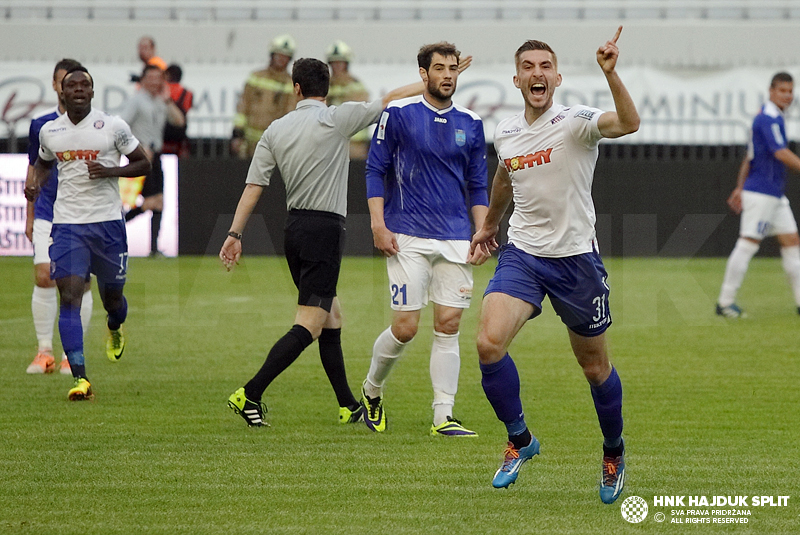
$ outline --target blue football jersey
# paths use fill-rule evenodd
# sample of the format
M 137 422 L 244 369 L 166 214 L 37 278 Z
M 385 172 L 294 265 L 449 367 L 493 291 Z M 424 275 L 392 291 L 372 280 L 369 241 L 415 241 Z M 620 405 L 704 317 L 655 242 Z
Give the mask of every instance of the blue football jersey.
M 49 221 L 53 221 L 53 208 L 57 193 L 58 179 L 57 167 L 53 166 L 49 179 L 42 188 L 34 204 L 34 219 L 41 219 Z M 31 122 L 29 130 L 28 156 L 30 165 L 34 165 L 38 156 L 40 144 L 39 133 L 44 124 L 61 116 L 56 109 L 47 113 L 34 118 Z
M 369 150 L 366 175 L 368 197 L 384 197 L 384 219 L 388 229 L 394 232 L 424 238 L 447 240 L 468 240 L 471 236 L 469 208 L 476 205 L 488 205 L 486 149 L 482 120 L 473 112 L 456 104 L 440 111 L 428 103 L 421 96 L 393 101 L 383 112 Z
M 752 129 L 751 138 L 748 148 L 748 156 L 750 160 L 750 166 L 749 173 L 744 184 L 744 189 L 781 198 L 784 194 L 786 177 L 785 165 L 774 156 L 774 152 L 787 147 L 787 140 L 783 115 L 779 108 L 770 101 L 763 105 L 760 112 L 754 119 Z

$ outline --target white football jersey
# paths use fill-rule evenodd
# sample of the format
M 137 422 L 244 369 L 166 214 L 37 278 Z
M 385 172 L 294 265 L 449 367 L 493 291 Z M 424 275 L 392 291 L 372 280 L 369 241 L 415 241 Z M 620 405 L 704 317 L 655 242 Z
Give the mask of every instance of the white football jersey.
M 502 121 L 497 126 L 494 138 L 499 162 L 509 173 L 513 189 L 514 210 L 509 222 L 508 238 L 510 243 L 532 255 L 557 258 L 586 253 L 593 250 L 596 217 L 591 192 L 594 171 L 598 155 L 598 142 L 602 138 L 597 123 L 603 111 L 585 106 L 565 107 L 559 104 L 554 105 L 529 126 L 523 112 Z
M 117 177 L 94 179 L 89 179 L 87 161 L 96 161 L 108 167 L 119 167 L 121 154 L 128 155 L 140 144 L 131 133 L 129 126 L 121 119 L 93 109 L 81 122 L 75 126 L 66 114 L 46 123 L 41 129 L 39 157 L 48 161 L 57 160 L 58 176 L 59 180 L 53 218 L 53 224 L 83 224 L 119 220 L 122 216 L 122 207 Z

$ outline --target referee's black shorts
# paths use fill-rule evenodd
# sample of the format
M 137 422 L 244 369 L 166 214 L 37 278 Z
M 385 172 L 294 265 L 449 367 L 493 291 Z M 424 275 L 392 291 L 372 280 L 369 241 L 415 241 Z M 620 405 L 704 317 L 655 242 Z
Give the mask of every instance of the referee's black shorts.
M 152 167 L 150 172 L 146 175 L 141 194 L 145 198 L 163 193 L 163 172 L 160 159 L 161 153 L 154 153 L 152 159 Z
M 285 253 L 293 280 L 299 292 L 298 305 L 321 307 L 329 313 L 335 295 L 344 247 L 345 229 L 345 218 L 335 213 L 320 211 L 292 209 L 289 213 L 286 221 L 284 247 Z

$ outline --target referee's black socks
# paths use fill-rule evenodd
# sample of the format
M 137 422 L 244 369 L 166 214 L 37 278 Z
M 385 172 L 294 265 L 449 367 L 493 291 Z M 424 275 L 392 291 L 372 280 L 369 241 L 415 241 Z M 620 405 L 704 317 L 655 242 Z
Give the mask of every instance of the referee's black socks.
M 305 348 L 313 342 L 313 337 L 307 329 L 296 323 L 287 333 L 274 344 L 261 368 L 251 380 L 244 387 L 247 398 L 253 401 L 259 401 L 263 393 L 272 381 L 295 361 Z
M 341 345 L 341 328 L 337 329 L 323 329 L 318 340 L 321 362 L 337 398 L 338 405 L 341 407 L 346 407 L 351 410 L 358 408 L 359 404 L 353 395 L 349 386 L 347 380 Z

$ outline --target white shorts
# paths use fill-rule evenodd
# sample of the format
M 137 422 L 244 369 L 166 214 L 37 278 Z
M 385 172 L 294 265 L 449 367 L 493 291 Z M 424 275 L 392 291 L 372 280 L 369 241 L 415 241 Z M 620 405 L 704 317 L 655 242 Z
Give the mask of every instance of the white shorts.
M 34 265 L 43 264 L 50 264 L 51 260 L 49 254 L 49 248 L 52 242 L 51 236 L 52 222 L 42 219 L 34 219 L 33 226 L 33 238 L 32 243 L 34 251 L 33 258 Z
M 400 234 L 394 234 L 398 244 L 399 252 L 387 260 L 391 308 L 395 310 L 406 311 L 418 310 L 427 305 L 429 299 L 438 304 L 455 308 L 469 308 L 471 300 L 473 287 L 472 266 L 467 263 L 470 242 L 465 240 L 441 240 L 421 238 Z
M 742 194 L 742 211 L 740 223 L 740 236 L 760 240 L 769 236 L 797 233 L 798 228 L 788 200 L 785 196 L 778 198 L 770 195 L 744 190 Z

